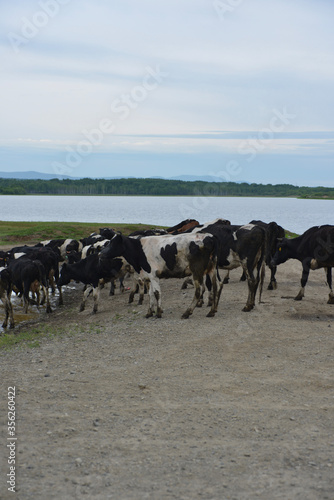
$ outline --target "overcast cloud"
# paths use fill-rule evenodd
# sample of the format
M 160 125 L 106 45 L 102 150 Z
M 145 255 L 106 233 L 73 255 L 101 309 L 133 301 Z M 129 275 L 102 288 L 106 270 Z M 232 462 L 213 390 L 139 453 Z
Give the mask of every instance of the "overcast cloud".
M 223 180 L 334 186 L 333 159 L 334 148 L 333 87 L 334 82 L 333 33 L 334 2 L 323 0 L 221 0 L 117 1 L 97 0 L 24 0 L 12 2 L 1 2 L 1 80 L 2 113 L 0 143 L 1 171 L 29 170 L 78 176 L 135 176 L 216 175 Z

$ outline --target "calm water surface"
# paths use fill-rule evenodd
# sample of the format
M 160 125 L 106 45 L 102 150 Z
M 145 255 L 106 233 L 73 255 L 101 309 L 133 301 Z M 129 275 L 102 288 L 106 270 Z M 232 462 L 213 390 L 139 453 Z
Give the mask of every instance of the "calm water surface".
M 189 197 L 158 197 L 132 196 L 128 197 L 114 196 L 14 196 L 0 196 L 1 221 L 47 221 L 94 222 L 106 224 L 121 223 L 143 223 L 155 225 L 170 226 L 175 224 L 186 218 L 194 218 L 202 222 L 210 221 L 218 217 L 229 219 L 233 224 L 244 224 L 253 219 L 260 219 L 266 222 L 275 221 L 290 231 L 301 233 L 312 226 L 326 224 L 334 224 L 334 200 L 300 200 L 292 198 Z

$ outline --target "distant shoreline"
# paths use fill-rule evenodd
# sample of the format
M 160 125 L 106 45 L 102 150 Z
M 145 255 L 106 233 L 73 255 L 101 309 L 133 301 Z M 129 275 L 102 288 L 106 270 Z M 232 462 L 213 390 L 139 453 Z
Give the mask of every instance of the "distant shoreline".
M 0 195 L 47 195 L 78 196 L 164 196 L 173 197 L 177 196 L 198 197 L 250 197 L 275 198 L 320 199 L 334 199 L 334 188 L 320 187 L 295 186 L 288 184 L 267 184 L 224 182 L 190 181 L 144 178 L 96 179 L 85 178 L 81 179 L 59 179 L 55 178 L 50 180 L 36 179 L 24 179 L 0 178 Z

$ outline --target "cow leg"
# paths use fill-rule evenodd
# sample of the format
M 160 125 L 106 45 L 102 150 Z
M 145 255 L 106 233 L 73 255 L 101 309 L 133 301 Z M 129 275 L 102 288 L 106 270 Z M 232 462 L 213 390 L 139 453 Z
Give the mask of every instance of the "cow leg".
M 190 305 L 180 318 L 185 319 L 187 319 L 193 312 L 193 311 L 201 297 L 201 290 L 203 283 L 203 278 L 201 279 L 197 279 L 193 276 L 193 281 L 195 288 L 194 296 L 192 301 Z
M 62 288 L 61 286 L 57 286 L 59 292 L 59 296 L 58 305 L 61 306 L 63 305 L 63 301 Z
M 193 278 L 187 277 L 189 278 L 185 278 L 181 287 L 181 289 L 187 289 L 188 285 L 192 285 L 193 284 L 192 279 Z
M 49 273 L 48 280 L 51 288 L 52 293 L 54 296 L 56 288 L 54 276 L 54 270 L 52 269 Z
M 90 285 L 86 286 L 85 287 L 83 293 L 82 301 L 80 307 L 79 312 L 80 312 L 84 311 L 86 303 L 86 301 L 88 297 L 92 291 L 93 287 Z
M 260 269 L 258 269 L 258 274 L 260 274 L 260 278 L 259 279 L 260 283 L 259 298 L 259 303 L 261 303 L 262 294 L 263 290 L 263 287 L 265 275 L 265 263 L 264 260 L 261 264 Z
M 294 300 L 299 301 L 304 297 L 304 292 L 306 284 L 308 279 L 310 268 L 309 262 L 307 261 L 308 262 L 303 262 L 303 268 L 301 282 L 301 288 L 299 292 L 295 298 L 294 299 Z
M 330 267 L 326 268 L 325 269 L 325 270 L 327 278 L 327 283 L 330 289 L 329 298 L 327 302 L 329 304 L 334 304 L 334 295 L 332 285 L 332 268 Z
M 226 274 L 223 280 L 223 284 L 228 284 L 229 282 L 230 276 L 230 272 L 231 271 L 227 270 Z
M 8 317 L 10 320 L 10 329 L 14 328 L 14 323 L 13 310 L 10 298 L 10 291 L 9 294 L 5 293 L 3 297 L 1 297 L 2 302 L 4 303 L 5 309 L 5 317 L 4 321 L 2 325 L 3 328 L 7 328 L 8 324 Z
M 155 303 L 157 303 L 157 309 L 156 316 L 160 319 L 163 311 L 161 307 L 161 294 L 160 287 L 158 279 L 157 280 L 153 279 L 151 279 L 151 281 L 149 291 L 149 306 L 148 311 L 146 315 L 147 318 L 153 316 Z
M 141 279 L 138 280 L 139 298 L 138 305 L 142 305 L 143 303 L 145 291 L 145 286 L 146 288 L 146 292 L 148 287 L 150 287 L 150 283 L 148 281 L 145 285 L 145 281 Z
M 114 296 L 115 292 L 115 279 L 111 279 L 110 289 L 109 296 Z
M 137 281 L 136 283 L 134 278 L 132 286 L 129 296 L 128 304 L 133 302 L 135 293 L 137 293 L 139 289 L 139 285 Z
M 47 286 L 43 285 L 42 286 L 43 293 L 46 298 L 46 312 L 51 314 L 52 310 L 49 300 L 49 291 Z
M 217 311 L 218 305 L 218 300 L 217 281 L 216 270 L 214 270 L 211 277 L 212 289 L 211 294 L 212 292 L 212 301 L 211 308 L 208 314 L 207 313 L 207 317 L 213 317 Z
M 240 281 L 246 281 L 247 279 L 247 277 L 245 272 L 244 270 L 240 278 Z
M 247 278 L 248 286 L 248 296 L 246 304 L 242 311 L 247 312 L 248 312 L 254 308 L 256 291 L 258 286 L 258 279 L 256 279 L 254 275 L 253 270 L 248 268 L 248 264 L 244 267 L 243 265 Z
M 98 308 L 98 304 L 100 293 L 100 287 L 98 284 L 98 286 L 93 288 L 93 294 L 94 302 L 93 311 L 91 311 L 95 314 L 97 312 Z
M 270 266 L 271 274 L 270 281 L 268 286 L 268 290 L 276 290 L 277 288 L 277 282 L 275 276 L 277 270 L 277 266 L 272 266 L 271 268 Z
M 119 278 L 120 288 L 120 292 L 123 293 L 124 293 L 125 289 L 124 282 L 124 276 Z
M 23 306 L 24 312 L 26 315 L 28 311 L 29 301 L 29 295 L 31 282 L 30 284 L 29 280 L 26 280 L 23 284 Z

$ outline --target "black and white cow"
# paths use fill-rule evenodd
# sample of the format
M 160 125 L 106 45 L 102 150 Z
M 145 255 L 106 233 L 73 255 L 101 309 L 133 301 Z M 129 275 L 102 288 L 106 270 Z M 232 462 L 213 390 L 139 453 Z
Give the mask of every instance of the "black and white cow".
M 5 268 L 0 271 L 0 298 L 4 305 L 5 311 L 5 318 L 2 325 L 3 328 L 7 328 L 8 324 L 8 317 L 10 322 L 10 329 L 14 328 L 15 324 L 14 323 L 13 310 L 11 302 L 11 293 L 12 289 L 11 282 L 11 271 L 7 268 Z
M 248 296 L 246 304 L 242 311 L 249 311 L 254 308 L 257 289 L 261 281 L 259 302 L 260 301 L 264 276 L 264 265 L 266 242 L 265 230 L 257 225 L 249 224 L 241 226 L 235 225 L 230 225 L 229 221 L 222 219 L 217 219 L 213 221 L 206 223 L 203 226 L 195 227 L 192 234 L 204 231 L 216 236 L 219 242 L 218 259 L 218 267 L 224 269 L 231 270 L 241 266 L 246 276 L 248 284 Z M 220 295 L 223 284 L 221 284 L 219 294 Z M 253 273 L 256 269 L 256 274 Z
M 56 239 L 52 240 L 47 240 L 43 241 L 35 246 L 44 246 L 50 248 L 57 253 L 59 253 L 60 259 L 63 262 L 66 258 L 66 253 L 72 251 L 80 251 L 82 248 L 82 243 L 74 239 Z
M 141 279 L 149 278 L 150 282 L 149 294 L 150 302 L 146 317 L 153 316 L 155 303 L 157 304 L 157 318 L 161 317 L 163 311 L 161 305 L 161 294 L 159 278 L 180 278 L 191 275 L 195 286 L 195 292 L 192 302 L 181 318 L 189 318 L 201 297 L 204 275 L 209 275 L 213 291 L 213 302 L 208 316 L 214 316 L 218 304 L 217 281 L 217 240 L 212 234 L 181 234 L 183 235 L 149 236 L 137 239 L 119 235 L 114 236 L 107 247 L 103 249 L 99 255 L 101 260 L 123 256 L 139 275 Z
M 304 296 L 305 287 L 308 279 L 310 270 L 325 268 L 327 279 L 327 283 L 330 290 L 328 304 L 334 304 L 334 295 L 332 285 L 332 275 L 331 268 L 334 267 L 334 225 L 321 225 L 312 227 L 296 238 L 288 239 L 284 238 L 278 242 L 276 252 L 271 262 L 274 267 L 285 262 L 289 259 L 298 259 L 302 264 L 301 288 L 294 300 L 301 300 Z
M 66 254 L 66 260 L 71 264 L 80 260 L 84 259 L 88 256 L 98 252 L 108 244 L 110 240 L 108 239 L 101 239 L 103 240 L 99 240 L 92 244 L 84 246 L 81 251 L 68 251 Z
M 40 288 L 42 287 L 44 299 L 46 300 L 46 312 L 51 313 L 52 311 L 49 300 L 49 295 L 45 270 L 43 264 L 38 260 L 32 260 L 24 256 L 9 262 L 8 269 L 10 272 L 12 287 L 16 289 L 19 293 L 23 295 L 24 307 L 25 314 L 28 310 L 29 300 L 29 291 L 35 293 L 39 296 Z
M 82 246 L 81 249 L 82 249 L 85 247 L 95 244 L 95 243 L 106 239 L 103 235 L 95 233 L 91 233 L 89 236 L 81 239 L 80 240 Z
M 102 284 L 115 278 L 122 278 L 129 272 L 131 272 L 130 267 L 122 258 L 109 259 L 106 261 L 99 261 L 99 254 L 92 254 L 87 257 L 73 264 L 63 263 L 60 273 L 59 284 L 61 286 L 67 285 L 71 280 L 80 281 L 86 285 L 83 295 L 80 311 L 84 311 L 86 301 L 91 292 L 93 292 L 94 304 L 93 309 L 93 313 L 96 313 L 98 309 L 98 301 Z

